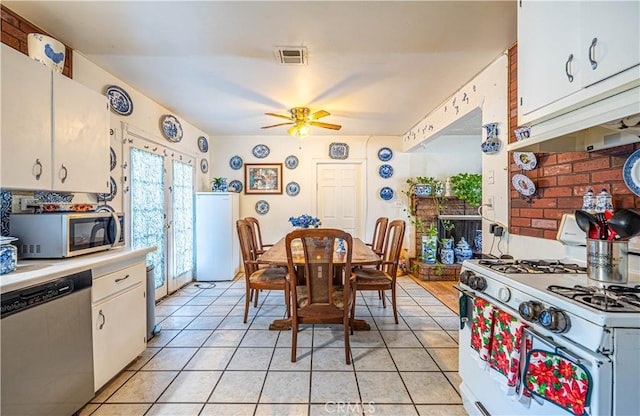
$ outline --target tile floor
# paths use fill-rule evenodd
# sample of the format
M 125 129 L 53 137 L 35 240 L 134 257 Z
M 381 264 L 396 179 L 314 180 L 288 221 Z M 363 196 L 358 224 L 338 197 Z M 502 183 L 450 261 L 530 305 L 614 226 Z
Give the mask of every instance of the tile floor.
M 344 364 L 343 336 L 341 326 L 306 326 L 299 332 L 297 362 L 290 362 L 290 331 L 269 331 L 269 323 L 285 315 L 283 292 L 261 292 L 258 308 L 251 307 L 248 323 L 242 323 L 244 304 L 244 279 L 228 282 L 216 282 L 215 287 L 205 282 L 190 284 L 156 305 L 156 318 L 163 330 L 149 342 L 143 354 L 102 389 L 80 412 L 80 416 L 123 415 L 170 415 L 174 416 L 237 415 L 465 415 L 458 390 L 457 315 L 408 277 L 399 277 L 398 284 L 399 325 L 394 323 L 390 303 L 384 310 L 375 292 L 358 292 L 356 316 L 367 320 L 372 326 L 371 331 L 356 331 L 351 340 L 352 365 Z

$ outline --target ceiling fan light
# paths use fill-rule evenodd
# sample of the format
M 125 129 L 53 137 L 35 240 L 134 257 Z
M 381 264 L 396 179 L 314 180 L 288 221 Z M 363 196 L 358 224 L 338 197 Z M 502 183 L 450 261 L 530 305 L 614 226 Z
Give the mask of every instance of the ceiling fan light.
M 309 135 L 310 133 L 309 128 L 306 124 L 302 124 L 297 130 L 297 135 L 300 137 L 305 137 Z

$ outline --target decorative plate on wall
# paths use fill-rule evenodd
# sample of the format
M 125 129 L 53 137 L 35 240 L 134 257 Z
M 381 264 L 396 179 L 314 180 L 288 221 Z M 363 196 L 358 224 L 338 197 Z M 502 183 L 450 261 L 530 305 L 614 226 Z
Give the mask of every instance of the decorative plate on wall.
M 517 166 L 524 170 L 532 170 L 536 167 L 537 163 L 537 159 L 533 152 L 514 152 L 513 155 L 514 160 Z
M 623 179 L 628 188 L 632 191 L 635 195 L 640 196 L 640 149 L 637 150 L 628 157 L 623 167 Z
M 384 147 L 378 150 L 378 159 L 385 162 L 391 160 L 393 156 L 393 152 L 390 148 L 386 147 Z
M 236 155 L 231 158 L 229 162 L 230 167 L 235 170 L 241 169 L 243 165 L 243 161 L 241 157 Z
M 202 136 L 201 135 L 198 139 L 198 147 L 201 152 L 206 153 L 208 150 L 208 141 L 206 137 Z
M 531 196 L 535 194 L 536 188 L 534 184 L 531 179 L 526 176 L 522 174 L 515 174 L 512 179 L 512 184 L 519 193 L 524 196 Z
M 380 166 L 379 171 L 379 175 L 383 178 L 389 178 L 393 175 L 394 171 L 392 166 L 388 164 L 384 164 Z
M 115 209 L 109 205 L 106 204 L 98 206 L 95 210 L 95 212 L 115 212 Z
M 257 158 L 264 158 L 268 156 L 270 152 L 270 151 L 269 147 L 263 144 L 260 144 L 255 146 L 252 150 L 253 155 Z
M 349 148 L 348 144 L 344 143 L 335 143 L 335 142 L 330 144 L 329 149 L 329 157 L 333 159 L 339 159 L 343 160 L 348 158 L 349 152 Z
M 133 110 L 133 104 L 131 99 L 126 91 L 120 87 L 115 85 L 110 85 L 106 88 L 105 92 L 109 100 L 110 108 L 113 112 L 119 115 L 126 116 L 130 115 Z
M 117 193 L 117 185 L 115 179 L 112 177 L 110 177 L 110 192 L 108 193 L 98 193 L 97 196 L 98 201 L 106 201 L 104 202 L 112 201 L 115 197 Z
M 295 196 L 299 194 L 300 190 L 300 185 L 296 182 L 291 182 L 286 185 L 286 191 L 287 195 L 291 196 Z
M 234 192 L 238 193 L 242 192 L 243 188 L 243 185 L 241 181 L 237 180 L 233 180 L 228 184 L 228 188 L 229 192 Z
M 258 214 L 263 215 L 267 214 L 269 211 L 269 204 L 267 201 L 263 200 L 259 200 L 255 205 L 255 209 Z
M 202 158 L 200 162 L 200 166 L 202 173 L 207 173 L 208 171 L 208 163 L 207 159 Z
M 298 165 L 299 161 L 297 157 L 294 155 L 289 155 L 285 160 L 285 166 L 289 169 L 295 169 Z
M 161 117 L 161 128 L 164 135 L 166 139 L 172 142 L 176 143 L 181 141 L 183 136 L 183 131 L 180 123 L 176 117 L 172 115 L 165 115 Z
M 110 171 L 113 171 L 115 168 L 117 163 L 117 159 L 115 151 L 112 146 L 111 148 L 110 146 Z
M 388 200 L 392 199 L 394 195 L 394 191 L 389 187 L 382 187 L 379 193 L 380 197 L 384 200 Z

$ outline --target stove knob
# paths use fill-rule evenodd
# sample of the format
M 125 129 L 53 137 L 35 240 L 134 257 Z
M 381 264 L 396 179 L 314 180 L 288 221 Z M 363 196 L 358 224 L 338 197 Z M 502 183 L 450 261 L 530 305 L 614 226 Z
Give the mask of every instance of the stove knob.
M 466 270 L 460 274 L 460 278 L 459 279 L 460 283 L 467 285 L 469 284 L 469 279 L 475 275 L 472 271 Z
M 510 300 L 511 294 L 509 289 L 505 287 L 501 287 L 498 292 L 498 296 L 500 300 L 504 302 L 508 302 Z
M 567 315 L 562 311 L 555 308 L 550 307 L 541 311 L 538 319 L 540 324 L 547 329 L 553 332 L 560 333 L 566 332 L 569 328 L 569 319 Z
M 471 277 L 470 276 L 468 286 L 475 290 L 482 291 L 486 289 L 487 285 L 487 283 L 484 277 L 475 275 Z
M 519 306 L 519 313 L 525 320 L 530 321 L 537 321 L 539 314 L 542 309 L 542 305 L 538 302 L 532 301 L 524 301 Z

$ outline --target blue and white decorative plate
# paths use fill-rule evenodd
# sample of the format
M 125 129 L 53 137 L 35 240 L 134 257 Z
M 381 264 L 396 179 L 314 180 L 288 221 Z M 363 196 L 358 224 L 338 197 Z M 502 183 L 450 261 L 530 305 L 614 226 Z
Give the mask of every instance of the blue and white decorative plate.
M 295 169 L 298 165 L 299 161 L 297 157 L 294 155 L 289 155 L 285 160 L 285 166 L 289 169 Z
M 269 211 L 269 204 L 267 201 L 263 200 L 259 200 L 255 205 L 255 209 L 257 214 L 263 215 L 267 214 Z
M 109 205 L 106 204 L 98 206 L 95 210 L 95 212 L 115 212 L 115 209 Z
M 263 144 L 260 144 L 255 146 L 252 150 L 253 155 L 257 158 L 264 158 L 268 156 L 270 152 L 270 151 L 269 147 Z
M 626 185 L 635 195 L 640 196 L 640 149 L 637 150 L 628 157 L 623 167 L 623 179 Z
M 201 172 L 203 173 L 207 173 L 209 168 L 207 159 L 203 158 L 202 160 L 201 158 L 200 164 Z
M 12 195 L 11 191 L 6 191 L 2 190 L 0 193 L 0 235 L 8 236 L 9 232 L 9 221 L 12 210 Z
M 228 188 L 229 192 L 234 192 L 238 193 L 242 192 L 243 188 L 243 185 L 241 181 L 237 180 L 233 180 L 228 184 Z
M 111 148 L 110 146 L 110 171 L 113 171 L 115 168 L 117 163 L 117 159 L 115 151 L 112 146 Z
M 109 100 L 110 108 L 113 112 L 119 115 L 126 116 L 132 114 L 133 109 L 133 105 L 132 101 L 130 97 L 126 91 L 120 87 L 115 85 L 110 85 L 106 88 L 105 92 Z
M 378 150 L 378 159 L 384 162 L 391 160 L 393 156 L 393 152 L 390 148 L 386 147 L 384 147 Z
M 524 170 L 532 170 L 536 167 L 537 163 L 537 159 L 533 152 L 514 152 L 513 155 L 514 160 L 517 166 Z
M 393 175 L 394 171 L 392 166 L 388 164 L 384 164 L 380 166 L 379 171 L 379 175 L 383 178 L 389 178 Z
M 392 199 L 394 195 L 394 191 L 389 187 L 382 187 L 379 193 L 380 197 L 384 200 L 388 200 Z
M 74 195 L 69 193 L 62 193 L 43 191 L 34 191 L 34 199 L 40 202 L 48 202 L 52 203 L 61 202 L 72 202 Z
M 296 182 L 289 182 L 286 186 L 286 191 L 287 195 L 291 196 L 295 196 L 299 194 L 300 190 L 300 185 Z
M 183 131 L 180 123 L 176 117 L 172 115 L 164 115 L 161 119 L 161 128 L 164 135 L 166 139 L 172 142 L 176 143 L 181 141 L 183 136 Z
M 534 184 L 531 179 L 526 176 L 522 174 L 515 174 L 512 179 L 512 184 L 519 193 L 524 196 L 531 196 L 535 194 L 536 188 Z
M 335 142 L 330 144 L 329 149 L 329 157 L 333 159 L 341 159 L 343 160 L 348 158 L 349 152 L 349 146 L 345 143 L 337 143 Z
M 241 157 L 236 155 L 231 158 L 229 162 L 230 167 L 235 170 L 241 169 L 243 165 L 243 161 Z
M 115 179 L 112 177 L 110 177 L 110 192 L 108 193 L 98 193 L 97 196 L 98 201 L 106 201 L 104 202 L 112 201 L 115 197 L 117 193 L 117 185 Z
M 201 152 L 206 153 L 208 150 L 208 141 L 206 137 L 202 136 L 201 135 L 198 139 L 198 147 Z

